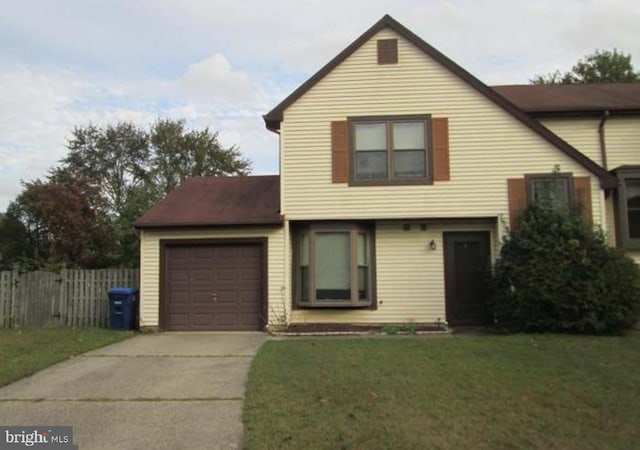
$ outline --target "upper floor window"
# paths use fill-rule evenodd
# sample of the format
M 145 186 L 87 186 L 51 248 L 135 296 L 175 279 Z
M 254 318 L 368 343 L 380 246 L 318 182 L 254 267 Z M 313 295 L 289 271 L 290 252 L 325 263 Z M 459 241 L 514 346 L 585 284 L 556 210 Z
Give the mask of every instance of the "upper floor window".
M 527 199 L 529 204 L 536 204 L 545 208 L 571 210 L 575 202 L 573 182 L 573 176 L 569 173 L 527 175 L 526 178 Z
M 430 164 L 431 160 L 430 135 L 430 121 L 427 115 L 418 116 L 379 117 L 365 118 L 349 118 L 351 129 L 352 182 L 356 184 L 404 184 L 427 183 L 431 182 L 431 175 Z
M 624 169 L 617 172 L 621 182 L 618 194 L 618 211 L 619 225 L 618 230 L 620 234 L 619 241 L 625 249 L 640 249 L 640 168 L 636 169 Z

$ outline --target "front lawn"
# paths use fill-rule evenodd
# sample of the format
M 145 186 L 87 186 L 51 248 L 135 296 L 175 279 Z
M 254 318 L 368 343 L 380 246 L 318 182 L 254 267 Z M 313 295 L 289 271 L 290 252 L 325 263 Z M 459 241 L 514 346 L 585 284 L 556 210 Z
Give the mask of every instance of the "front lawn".
M 119 341 L 132 336 L 132 332 L 111 331 L 104 328 L 57 328 L 35 329 L 0 329 L 0 387 L 72 356 Z
M 259 352 L 250 371 L 243 417 L 245 425 L 245 446 L 249 449 L 542 449 L 629 449 L 640 446 L 640 336 L 616 337 L 588 337 L 545 335 L 445 337 L 441 338 L 393 337 L 350 339 L 296 339 L 267 342 Z

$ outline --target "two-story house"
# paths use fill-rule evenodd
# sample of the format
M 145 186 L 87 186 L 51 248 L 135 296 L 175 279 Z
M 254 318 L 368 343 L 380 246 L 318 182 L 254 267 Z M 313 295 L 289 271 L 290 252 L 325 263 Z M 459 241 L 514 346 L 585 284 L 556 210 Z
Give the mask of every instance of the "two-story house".
M 141 239 L 141 326 L 173 330 L 259 330 L 268 325 L 327 327 L 397 323 L 475 325 L 489 322 L 483 285 L 488 268 L 497 255 L 502 237 L 529 202 L 553 202 L 561 207 L 577 208 L 591 221 L 630 249 L 640 241 L 637 194 L 640 186 L 640 172 L 628 165 L 637 163 L 639 95 L 617 110 L 611 96 L 591 109 L 564 104 L 565 98 L 549 92 L 546 104 L 541 94 L 523 86 L 490 88 L 389 16 L 385 16 L 263 117 L 268 130 L 280 134 L 280 175 L 189 179 L 135 222 Z M 628 217 L 626 228 L 616 233 L 615 217 Z

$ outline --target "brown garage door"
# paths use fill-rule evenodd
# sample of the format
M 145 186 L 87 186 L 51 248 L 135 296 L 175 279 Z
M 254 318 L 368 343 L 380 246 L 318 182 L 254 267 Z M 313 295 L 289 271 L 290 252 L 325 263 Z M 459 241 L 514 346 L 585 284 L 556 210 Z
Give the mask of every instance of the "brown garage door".
M 263 303 L 265 274 L 264 261 L 264 249 L 262 243 L 202 244 L 180 244 L 165 244 L 164 253 L 162 328 L 167 330 L 216 331 L 238 331 L 261 330 L 264 325 Z

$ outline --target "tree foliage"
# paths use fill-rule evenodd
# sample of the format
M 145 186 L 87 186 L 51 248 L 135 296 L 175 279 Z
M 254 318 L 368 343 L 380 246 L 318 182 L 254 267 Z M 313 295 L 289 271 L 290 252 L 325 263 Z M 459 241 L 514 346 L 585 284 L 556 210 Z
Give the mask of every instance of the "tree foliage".
M 109 219 L 105 213 L 104 202 L 98 191 L 85 180 L 69 173 L 58 171 L 46 181 L 37 180 L 24 184 L 24 190 L 7 210 L 0 240 L 3 244 L 3 266 L 10 265 L 22 269 L 31 269 L 46 266 L 52 267 L 65 266 L 92 268 L 103 267 L 110 264 L 113 258 L 113 239 L 110 233 Z
M 160 119 L 146 130 L 128 121 L 102 127 L 91 125 L 74 128 L 67 143 L 69 152 L 57 167 L 51 169 L 47 179 L 23 183 L 24 190 L 0 217 L 0 265 L 4 268 L 20 267 L 26 269 L 62 265 L 87 268 L 106 267 L 110 265 L 137 266 L 139 258 L 138 240 L 132 225 L 133 221 L 186 178 L 192 176 L 206 176 L 245 175 L 250 172 L 251 162 L 242 156 L 237 146 L 226 148 L 219 143 L 217 131 L 187 129 L 184 120 Z
M 578 61 L 569 72 L 562 73 L 558 70 L 548 74 L 536 76 L 530 80 L 532 84 L 576 84 L 599 83 L 628 82 L 636 82 L 640 81 L 640 72 L 635 71 L 630 54 L 625 54 L 615 49 L 612 51 L 605 51 L 596 50 L 595 53 L 588 55 Z
M 154 184 L 163 192 L 168 192 L 190 176 L 205 176 L 248 175 L 251 165 L 249 160 L 243 158 L 237 146 L 223 148 L 219 142 L 217 132 L 211 133 L 208 128 L 203 130 L 186 130 L 184 121 L 166 120 L 158 120 L 152 126 L 150 135 L 151 151 L 151 166 L 149 174 Z
M 595 231 L 585 223 L 580 215 L 556 209 L 532 206 L 523 213 L 518 227 L 505 240 L 494 268 L 492 283 L 491 307 L 498 326 L 514 331 L 541 332 L 545 331 L 579 333 L 617 333 L 629 328 L 637 323 L 640 310 L 640 270 L 635 262 L 618 250 L 607 245 L 604 234 L 600 231 Z

